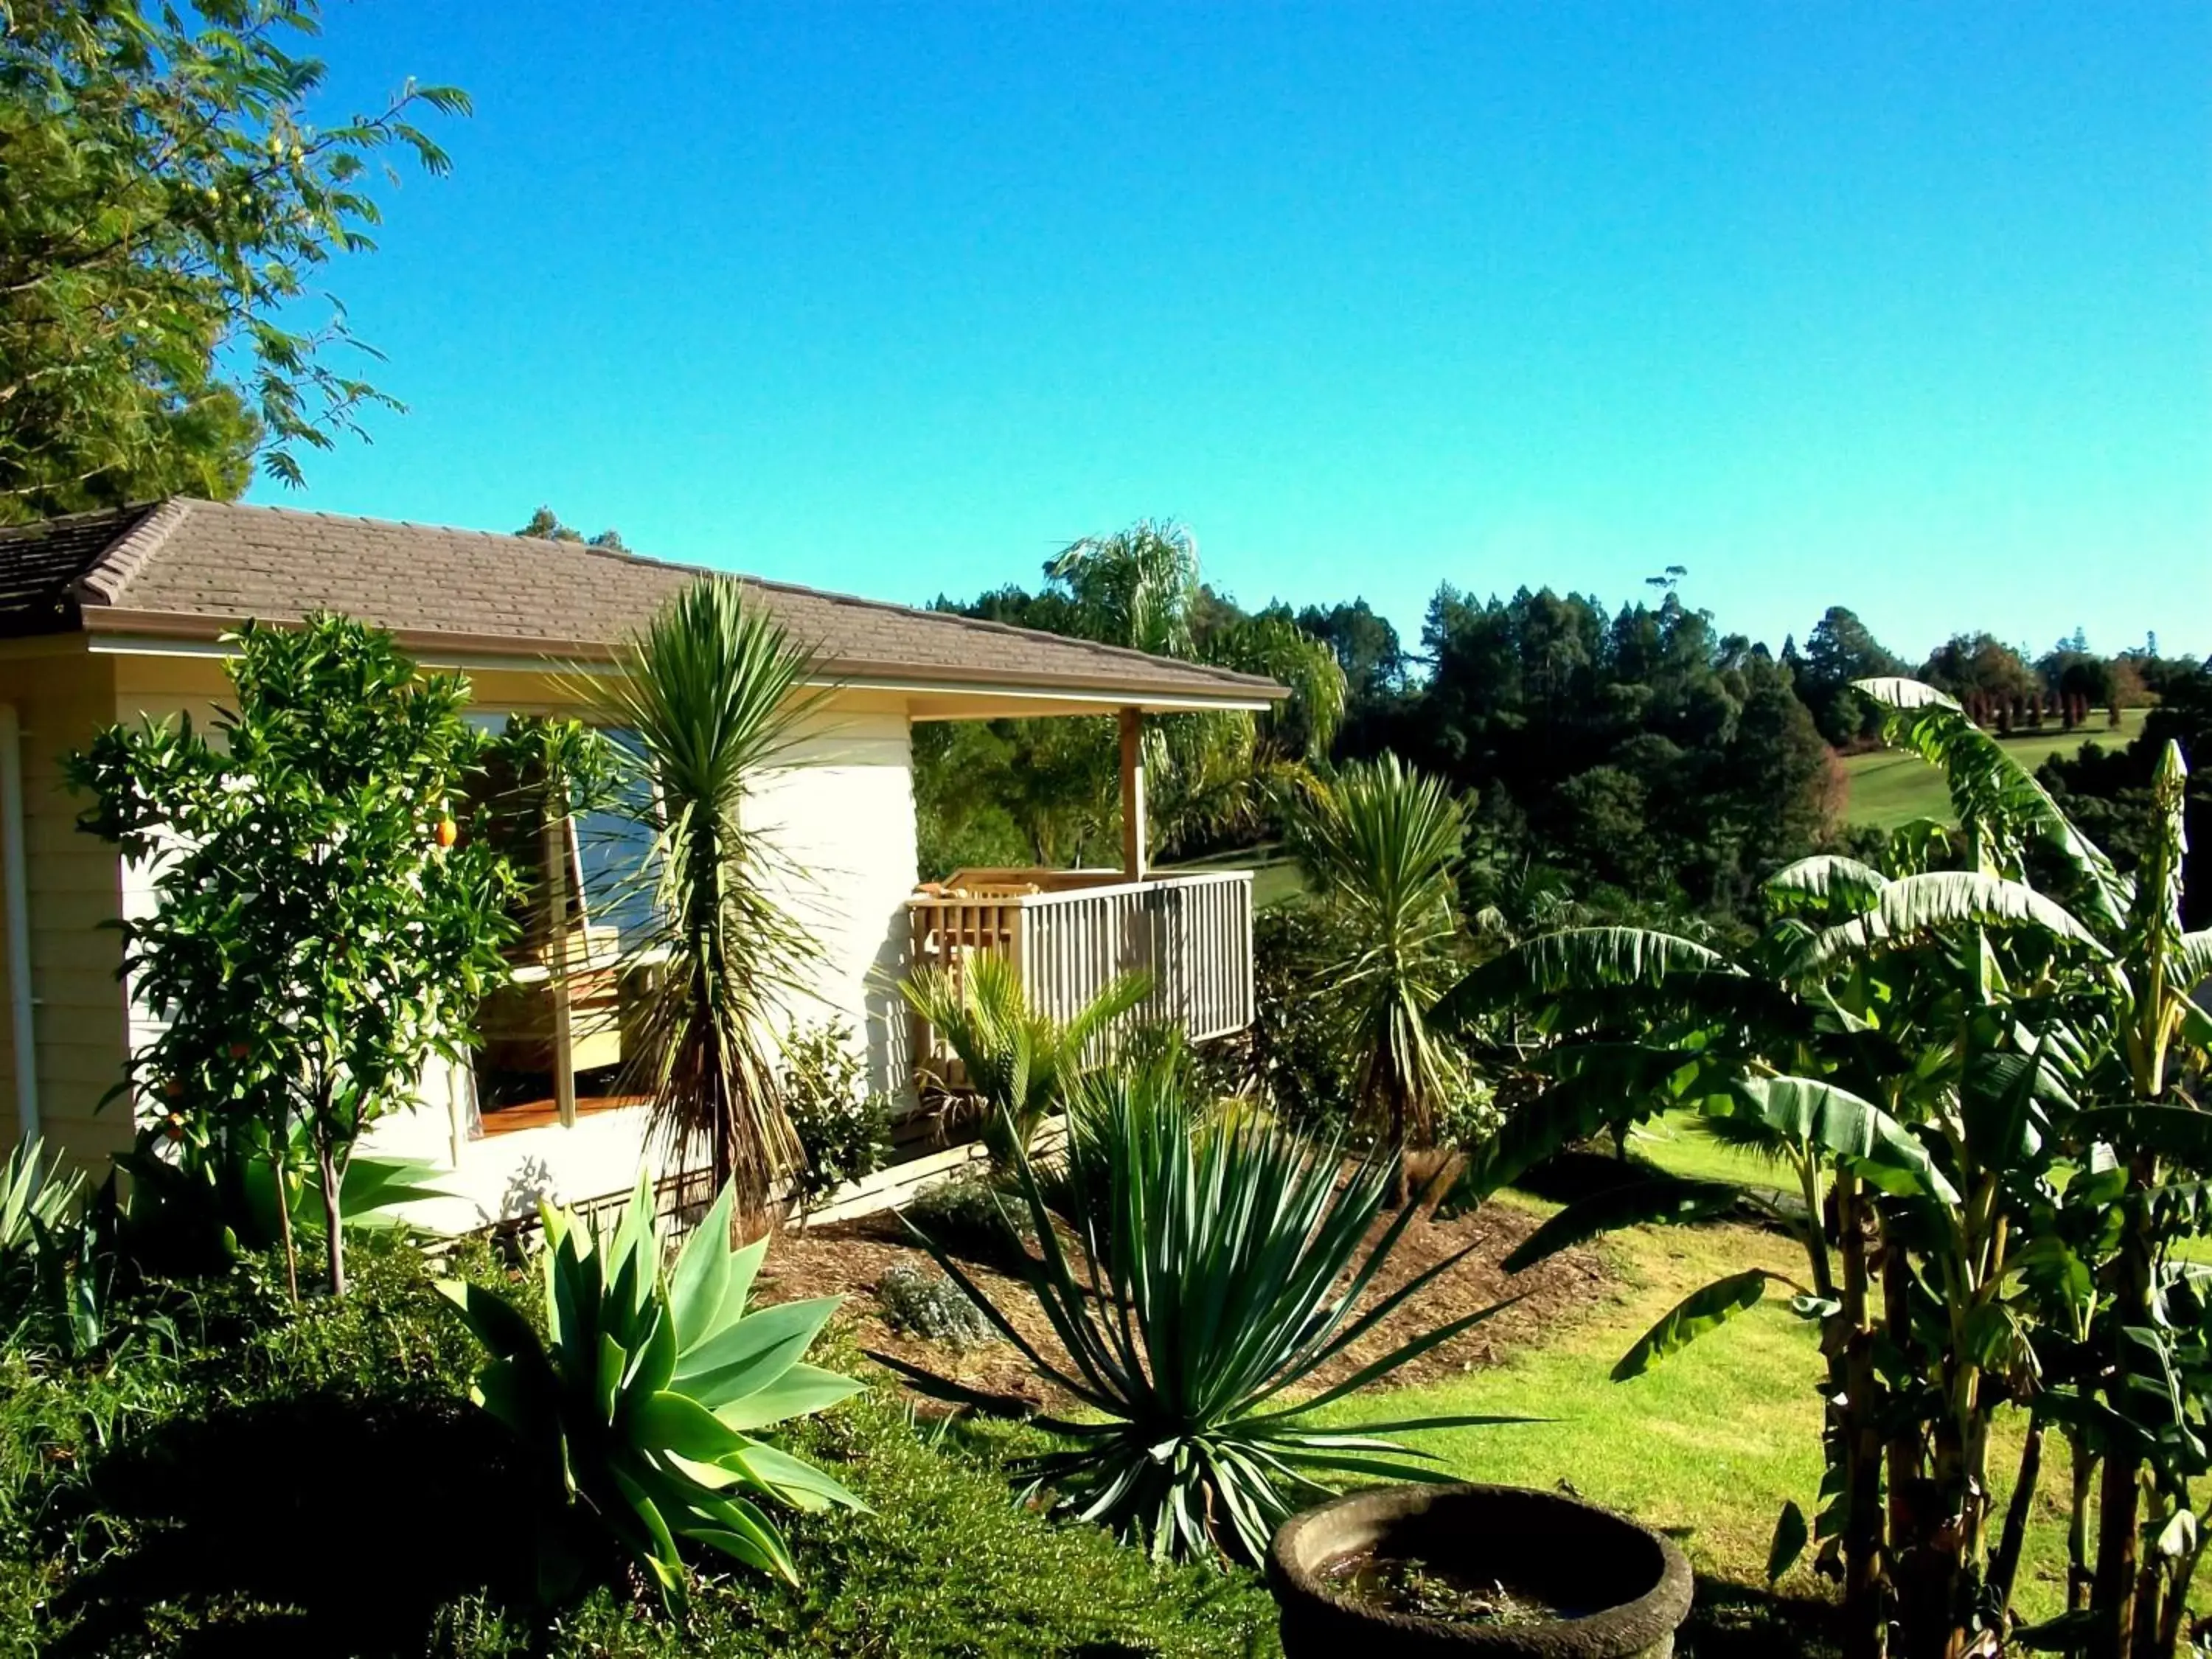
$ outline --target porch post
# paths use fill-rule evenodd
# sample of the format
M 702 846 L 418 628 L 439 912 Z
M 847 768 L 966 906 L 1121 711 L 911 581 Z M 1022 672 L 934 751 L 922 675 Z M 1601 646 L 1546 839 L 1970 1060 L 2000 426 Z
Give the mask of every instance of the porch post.
M 557 1120 L 563 1127 L 573 1127 L 576 1121 L 576 1093 L 569 979 L 567 896 L 568 819 L 566 812 L 552 806 L 550 799 L 544 820 L 542 842 L 545 869 L 549 930 L 547 957 L 553 1020 L 554 1079 Z
M 1122 869 L 1126 880 L 1142 883 L 1147 877 L 1147 823 L 1140 709 L 1128 706 L 1119 711 L 1120 761 L 1120 789 L 1122 829 Z

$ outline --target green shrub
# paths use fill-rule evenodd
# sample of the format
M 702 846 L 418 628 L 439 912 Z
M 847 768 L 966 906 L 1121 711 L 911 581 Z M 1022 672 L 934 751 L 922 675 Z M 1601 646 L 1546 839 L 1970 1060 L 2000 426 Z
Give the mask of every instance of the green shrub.
M 869 1090 L 849 1027 L 835 1022 L 809 1028 L 793 1028 L 782 1048 L 784 1105 L 805 1156 L 805 1165 L 793 1178 L 794 1195 L 802 1212 L 811 1209 L 840 1188 L 884 1167 L 890 1149 L 890 1119 L 889 1101 Z
M 173 1352 L 133 1348 L 111 1364 L 70 1366 L 21 1352 L 0 1354 L 0 1653 L 70 1652 L 96 1659 L 241 1652 L 418 1653 L 446 1659 L 748 1659 L 878 1654 L 915 1659 L 1127 1654 L 1175 1659 L 1275 1653 L 1273 1606 L 1255 1577 L 1157 1568 L 1092 1528 L 1059 1526 L 1009 1500 L 1000 1442 L 923 1433 L 888 1392 L 871 1392 L 790 1427 L 787 1449 L 830 1471 L 872 1507 L 793 1516 L 786 1533 L 805 1578 L 799 1587 L 750 1573 L 701 1575 L 687 1628 L 639 1618 L 628 1588 L 611 1581 L 549 1620 L 529 1609 L 532 1490 L 497 1424 L 459 1402 L 481 1350 L 437 1296 L 418 1251 L 393 1238 L 358 1240 L 349 1297 L 287 1304 L 280 1257 L 256 1256 L 240 1273 L 191 1289 L 144 1293 L 176 1317 L 185 1344 Z M 447 1272 L 512 1293 L 536 1321 L 535 1286 L 473 1242 L 447 1258 Z M 310 1454 L 334 1462 L 335 1493 L 293 1474 Z M 824 1364 L 846 1370 L 858 1358 L 831 1341 Z
M 924 1430 L 890 1393 L 872 1391 L 793 1428 L 791 1449 L 832 1469 L 869 1504 L 868 1510 L 795 1517 L 790 1542 L 807 1571 L 801 1588 L 751 1575 L 702 1581 L 695 1594 L 689 1629 L 637 1619 L 619 1596 L 604 1590 L 562 1616 L 546 1648 L 534 1650 L 527 1626 L 474 1601 L 450 1606 L 430 1651 L 442 1659 L 496 1659 L 548 1650 L 556 1659 L 752 1659 L 767 1655 L 840 1659 L 857 1655 L 939 1659 L 1278 1659 L 1275 1607 L 1255 1573 L 1157 1565 L 1095 1528 L 1057 1522 L 1010 1501 L 999 1446 Z
M 892 1326 L 917 1337 L 963 1350 L 1001 1341 L 998 1330 L 970 1297 L 951 1280 L 911 1261 L 902 1261 L 887 1268 L 877 1282 L 876 1295 Z
M 1246 1040 L 1251 1077 L 1261 1102 L 1289 1127 L 1314 1136 L 1342 1135 L 1350 1128 L 1358 1091 L 1350 1061 L 1330 1036 L 1328 1022 L 1317 1017 L 1317 966 L 1325 953 L 1325 922 L 1318 906 L 1300 900 L 1261 909 L 1254 915 L 1254 1019 Z
M 924 1189 L 905 1204 L 901 1213 L 936 1247 L 968 1260 L 992 1265 L 1012 1265 L 1026 1258 L 1026 1247 L 1036 1240 L 1035 1228 L 1026 1205 L 994 1180 L 981 1174 L 962 1174 Z

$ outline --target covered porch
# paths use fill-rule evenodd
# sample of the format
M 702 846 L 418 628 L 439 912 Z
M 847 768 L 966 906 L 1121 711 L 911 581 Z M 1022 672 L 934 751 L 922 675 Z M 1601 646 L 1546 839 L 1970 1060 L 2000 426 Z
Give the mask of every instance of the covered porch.
M 1152 988 L 1129 1020 L 1171 1025 L 1198 1042 L 1244 1030 L 1253 1018 L 1252 878 L 1249 871 L 1160 872 L 1151 867 L 1142 707 L 1125 706 L 1117 710 L 1121 862 L 1117 869 L 971 868 L 919 886 L 908 902 L 909 971 L 939 969 L 959 982 L 972 962 L 984 954 L 1003 957 L 1013 963 L 1030 1007 L 1064 1021 L 1124 975 L 1143 974 Z M 917 1068 L 935 1071 L 947 1058 L 934 1033 L 917 1018 L 911 1048 Z

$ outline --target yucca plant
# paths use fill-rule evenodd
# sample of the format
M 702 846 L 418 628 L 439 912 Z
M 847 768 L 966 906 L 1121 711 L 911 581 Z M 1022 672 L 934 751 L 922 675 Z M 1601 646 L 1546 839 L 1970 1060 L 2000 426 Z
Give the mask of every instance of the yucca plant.
M 1311 1144 L 1247 1114 L 1209 1114 L 1194 1106 L 1164 1070 L 1130 1076 L 1095 1075 L 1079 1086 L 1073 1108 L 1080 1177 L 1068 1184 L 1079 1266 L 1054 1231 L 1040 1176 L 1024 1156 L 1016 1170 L 1042 1253 L 1019 1270 L 1067 1356 L 1049 1358 L 986 1295 L 956 1260 L 932 1243 L 930 1252 L 1040 1374 L 1068 1393 L 1086 1415 L 1031 1419 L 1063 1442 L 1027 1467 L 1030 1492 L 1050 1490 L 1066 1510 L 1147 1544 L 1156 1557 L 1259 1559 L 1276 1527 L 1337 1476 L 1440 1481 L 1452 1478 L 1387 1435 L 1515 1419 L 1461 1416 L 1377 1422 L 1341 1431 L 1321 1426 L 1316 1413 L 1499 1311 L 1500 1303 L 1408 1340 L 1330 1386 L 1292 1400 L 1291 1394 L 1462 1260 L 1462 1251 L 1361 1306 L 1413 1213 L 1406 1208 L 1370 1249 L 1364 1244 L 1396 1176 L 1395 1158 L 1370 1159 L 1346 1176 L 1335 1146 Z M 927 1392 L 991 1412 L 1006 1403 L 886 1356 L 874 1356 Z
M 796 1569 L 784 1537 L 754 1500 L 766 1498 L 805 1510 L 866 1506 L 823 1471 L 756 1437 L 760 1430 L 834 1405 L 860 1388 L 854 1379 L 802 1363 L 802 1357 L 842 1298 L 815 1298 L 747 1311 L 746 1302 L 768 1242 L 731 1249 L 733 1190 L 726 1187 L 668 1270 L 651 1192 L 642 1177 L 611 1239 L 599 1243 L 569 1211 L 543 1211 L 545 1335 L 518 1309 L 483 1286 L 448 1280 L 439 1286 L 488 1351 L 471 1397 L 510 1428 L 536 1460 L 561 1513 L 586 1512 L 654 1584 L 672 1613 L 684 1607 L 689 1581 L 680 1547 L 686 1541 L 796 1583 Z M 548 1595 L 562 1594 L 574 1573 L 550 1534 L 540 1573 Z
M 1026 1152 L 1041 1122 L 1079 1073 L 1088 1050 L 1114 1021 L 1133 1011 L 1150 993 L 1150 980 L 1142 975 L 1120 975 L 1065 1022 L 1030 1006 L 1016 963 L 1004 955 L 976 954 L 957 979 L 943 969 L 925 969 L 901 987 L 908 1002 L 950 1047 L 965 1070 L 967 1085 L 984 1103 L 986 1141 L 1001 1166 L 1010 1166 L 1017 1152 Z
M 638 773 L 625 804 L 654 837 L 648 860 L 656 923 L 645 945 L 663 955 L 642 1013 L 634 1075 L 653 1102 L 655 1135 L 678 1156 L 703 1146 L 718 1188 L 734 1183 L 745 1229 L 756 1231 L 778 1179 L 797 1167 L 803 1153 L 782 1107 L 776 1036 L 817 951 L 784 896 L 802 884 L 769 834 L 745 811 L 765 770 L 794 764 L 794 746 L 818 696 L 807 690 L 814 660 L 732 581 L 708 579 L 683 592 L 621 654 L 622 674 L 602 687 L 597 713 L 606 724 L 635 734 Z

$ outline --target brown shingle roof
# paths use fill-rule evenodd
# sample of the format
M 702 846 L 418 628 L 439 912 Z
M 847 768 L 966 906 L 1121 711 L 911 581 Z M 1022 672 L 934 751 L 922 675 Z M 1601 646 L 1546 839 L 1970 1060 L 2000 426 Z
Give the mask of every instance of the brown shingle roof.
M 575 544 L 277 508 L 174 498 L 155 504 L 0 530 L 0 636 L 64 631 L 210 635 L 247 619 L 295 620 L 314 610 L 340 611 L 392 629 L 413 648 L 534 658 L 603 656 L 703 570 Z M 903 678 L 932 684 L 972 683 L 1246 703 L 1280 697 L 1283 689 L 1262 678 L 1026 629 L 743 577 L 746 588 L 840 678 Z

